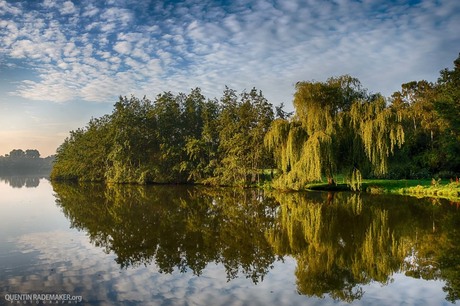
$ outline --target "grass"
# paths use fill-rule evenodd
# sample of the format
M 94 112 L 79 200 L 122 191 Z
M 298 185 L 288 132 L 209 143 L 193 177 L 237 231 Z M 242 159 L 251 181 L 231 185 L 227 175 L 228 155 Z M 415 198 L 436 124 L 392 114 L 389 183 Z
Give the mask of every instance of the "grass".
M 383 194 L 387 193 L 394 194 L 407 195 L 419 197 L 428 197 L 445 198 L 456 201 L 460 201 L 460 182 L 457 180 L 437 179 L 439 180 L 431 179 L 410 180 L 370 179 L 364 179 L 362 184 L 361 191 L 376 194 Z M 342 175 L 338 175 L 334 177 L 336 185 L 329 185 L 326 181 L 307 184 L 304 189 L 311 190 L 334 191 L 350 191 L 350 189 L 346 182 L 346 177 Z M 271 179 L 264 182 L 262 187 L 271 188 Z M 263 174 L 267 177 L 269 177 L 271 173 L 271 169 L 264 169 Z
M 453 200 L 460 200 L 460 182 L 447 180 L 415 180 L 396 180 L 374 179 L 364 179 L 361 190 L 365 192 L 376 194 L 381 194 L 386 193 L 406 195 L 421 197 L 428 197 L 445 198 Z M 346 183 L 343 181 L 337 180 L 337 186 L 331 186 L 326 183 L 316 183 L 307 185 L 307 189 L 312 190 L 318 190 L 337 191 L 350 190 Z
M 460 199 L 460 183 L 456 181 L 452 182 L 448 180 L 440 181 L 442 180 L 430 180 L 365 180 L 363 184 L 363 190 L 373 193 L 387 193 L 404 194 L 418 196 L 439 197 L 453 199 Z
M 440 183 L 436 184 L 432 184 L 429 186 L 425 186 L 419 185 L 403 189 L 400 191 L 404 194 L 414 195 L 417 196 L 421 196 L 438 197 L 450 199 L 456 199 L 456 200 L 460 199 L 460 183 L 456 182 L 449 183 L 443 184 Z
M 377 191 L 382 191 L 382 193 L 404 193 L 401 191 L 406 189 L 418 186 L 431 186 L 431 180 L 395 180 L 373 179 L 367 179 L 363 181 L 362 190 L 373 193 L 380 193 Z

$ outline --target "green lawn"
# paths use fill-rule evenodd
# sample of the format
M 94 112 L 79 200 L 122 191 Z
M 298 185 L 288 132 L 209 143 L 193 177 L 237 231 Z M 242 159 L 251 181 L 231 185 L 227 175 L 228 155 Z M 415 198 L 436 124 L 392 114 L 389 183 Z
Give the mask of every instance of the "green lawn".
M 407 180 L 371 179 L 364 179 L 362 184 L 361 191 L 370 193 L 379 194 L 388 193 L 414 196 L 421 197 L 437 197 L 460 201 L 460 182 L 453 181 L 445 179 L 443 180 L 425 179 L 417 180 Z M 350 189 L 346 182 L 346 178 L 342 175 L 337 175 L 335 178 L 336 185 L 329 185 L 325 179 L 321 182 L 311 183 L 305 186 L 305 189 L 310 190 L 335 191 L 350 191 Z M 266 178 L 270 177 L 271 169 L 264 169 L 262 172 Z M 264 181 L 264 187 L 270 188 L 271 184 L 271 179 Z M 276 170 L 274 172 L 276 175 Z
M 436 181 L 430 180 L 395 180 L 373 179 L 365 179 L 362 184 L 361 191 L 378 194 L 385 193 L 402 194 L 423 197 L 437 197 L 446 198 L 454 200 L 460 200 L 460 182 L 452 182 L 449 180 Z M 316 183 L 307 185 L 307 189 L 314 190 L 331 190 L 335 191 L 346 190 L 350 190 L 344 181 L 337 180 L 337 186 L 330 186 L 326 183 Z
M 380 191 L 386 193 L 402 193 L 401 189 L 405 190 L 405 189 L 418 186 L 431 186 L 431 180 L 395 180 L 373 179 L 365 179 L 363 181 L 362 190 L 370 192 L 374 192 L 378 193 Z

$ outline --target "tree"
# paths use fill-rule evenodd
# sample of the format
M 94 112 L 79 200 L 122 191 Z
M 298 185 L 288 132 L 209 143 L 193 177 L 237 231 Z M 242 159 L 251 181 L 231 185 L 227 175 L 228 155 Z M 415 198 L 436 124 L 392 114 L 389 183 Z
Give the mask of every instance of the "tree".
M 54 157 L 40 158 L 40 154 L 38 150 L 34 149 L 29 149 L 25 150 L 19 149 L 14 149 L 4 156 L 0 156 L 0 173 L 7 174 L 46 174 L 50 172 L 51 168 L 51 161 Z
M 10 151 L 9 156 L 11 158 L 22 158 L 26 156 L 25 152 L 21 149 L 12 149 L 14 150 Z
M 106 153 L 108 160 L 108 168 L 105 174 L 105 179 L 114 182 L 136 182 L 145 183 L 152 180 L 154 169 L 149 167 L 152 151 L 156 150 L 156 135 L 152 134 L 152 129 L 155 125 L 155 121 L 148 115 L 153 109 L 152 102 L 145 97 L 142 100 L 132 96 L 128 99 L 127 97 L 120 97 L 119 101 L 114 105 L 114 110 L 110 117 L 110 130 L 111 140 L 110 151 Z
M 40 154 L 38 150 L 34 149 L 27 149 L 25 152 L 25 157 L 28 158 L 39 158 L 40 156 Z
M 424 80 L 420 81 L 414 81 L 403 84 L 400 91 L 396 92 L 392 95 L 391 107 L 398 113 L 401 118 L 408 141 L 395 155 L 391 162 L 391 176 L 398 178 L 423 178 L 441 175 L 454 176 L 460 172 L 460 152 L 459 139 L 460 123 L 459 119 L 460 113 L 460 76 L 460 57 L 454 63 L 454 70 L 445 69 L 440 72 L 440 77 L 436 83 L 431 83 Z
M 445 69 L 440 72 L 440 76 L 438 80 L 438 95 L 435 102 L 435 109 L 440 116 L 448 122 L 449 129 L 457 136 L 460 135 L 460 53 L 458 57 L 454 62 L 454 70 Z
M 445 156 L 447 164 L 452 172 L 460 173 L 460 53 L 458 57 L 454 62 L 454 70 L 445 69 L 441 71 L 440 76 L 438 80 L 437 95 L 434 102 L 434 107 L 437 113 L 446 123 L 445 130 L 442 139 L 442 147 L 446 152 Z
M 401 150 L 397 150 L 396 154 L 391 160 L 392 164 L 391 175 L 396 178 L 418 178 L 432 172 L 436 172 L 442 162 L 443 156 L 442 152 L 438 152 L 440 137 L 443 127 L 442 121 L 434 109 L 434 97 L 436 93 L 436 85 L 432 83 L 423 80 L 418 82 L 414 81 L 408 83 L 402 84 L 401 91 L 394 93 L 391 98 L 391 106 L 400 116 L 406 136 L 407 141 Z
M 325 82 L 300 82 L 296 84 L 296 92 L 294 98 L 295 115 L 292 120 L 278 119 L 271 127 L 265 139 L 266 145 L 274 152 L 281 174 L 275 185 L 281 188 L 299 189 L 304 188 L 307 183 L 314 181 L 320 181 L 324 175 L 330 184 L 334 183 L 334 175 L 338 172 L 345 172 L 349 174 L 351 188 L 359 188 L 361 175 L 361 170 L 371 167 L 375 174 L 379 175 L 387 172 L 387 157 L 393 150 L 394 146 L 402 144 L 404 137 L 402 128 L 398 123 L 396 114 L 386 107 L 385 99 L 380 95 L 368 95 L 356 78 L 346 75 L 329 79 Z
M 274 116 L 272 106 L 264 97 L 261 91 L 257 91 L 254 87 L 249 93 L 244 92 L 238 97 L 235 91 L 226 87 L 221 99 L 222 109 L 219 118 L 219 149 L 220 162 L 217 171 L 216 169 L 219 182 L 225 185 L 238 185 L 245 186 L 256 182 L 261 171 L 264 167 L 268 154 L 264 147 L 263 142 L 265 135 L 269 128 Z
M 284 103 L 282 103 L 278 106 L 275 106 L 275 114 L 276 112 L 275 118 L 285 119 L 285 120 L 290 118 L 293 114 L 293 112 L 286 112 L 284 109 L 285 106 Z
M 145 97 L 141 99 L 134 96 L 121 98 L 115 103 L 113 113 L 98 119 L 91 119 L 87 127 L 70 132 L 70 135 L 59 148 L 52 174 L 53 179 L 71 179 L 125 183 L 168 183 L 201 182 L 212 175 L 215 167 L 218 139 L 217 118 L 219 110 L 215 101 L 206 101 L 198 87 L 188 95 L 181 93 L 175 95 L 170 92 L 165 92 L 157 96 L 153 102 Z
M 70 134 L 58 148 L 51 174 L 52 179 L 95 181 L 101 181 L 105 179 L 110 165 L 107 157 L 112 147 L 112 143 L 113 137 L 110 122 L 110 116 L 107 115 L 100 118 L 92 118 L 86 127 L 71 131 Z
M 182 162 L 182 170 L 187 172 L 189 175 L 188 180 L 200 183 L 212 183 L 212 178 L 218 163 L 218 157 L 217 153 L 219 142 L 218 118 L 220 111 L 217 100 L 212 100 L 204 101 L 204 99 L 198 104 L 200 109 L 199 113 L 200 117 L 196 118 L 196 122 L 192 124 L 195 128 L 199 126 L 199 130 L 187 136 L 186 141 L 185 149 L 187 156 L 186 160 Z
M 186 157 L 185 146 L 186 141 L 184 133 L 185 131 L 183 117 L 184 101 L 186 97 L 183 93 L 176 96 L 171 91 L 158 95 L 154 103 L 154 113 L 157 124 L 155 131 L 158 139 L 159 147 L 159 158 L 156 163 L 159 169 L 159 182 L 186 182 L 188 176 L 185 172 L 181 164 Z

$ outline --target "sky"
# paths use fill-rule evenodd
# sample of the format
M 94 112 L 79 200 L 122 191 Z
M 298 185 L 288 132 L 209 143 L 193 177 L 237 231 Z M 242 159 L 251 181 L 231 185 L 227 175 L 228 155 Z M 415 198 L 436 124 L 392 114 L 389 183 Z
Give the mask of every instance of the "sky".
M 440 70 L 452 67 L 460 51 L 460 0 L 385 1 L 381 0 L 190 0 L 180 1 L 114 0 L 75 0 L 11 1 L 0 0 L 0 156 L 14 149 L 38 149 L 43 157 L 54 153 L 70 131 L 85 126 L 91 118 L 110 113 L 119 96 L 146 96 L 153 100 L 157 94 L 167 91 L 188 93 L 192 88 L 199 87 L 207 98 L 220 97 L 226 85 L 240 92 L 255 87 L 274 105 L 285 104 L 291 111 L 295 83 L 299 81 L 324 81 L 329 77 L 348 74 L 359 79 L 364 87 L 374 93 L 379 92 L 388 97 L 404 83 L 416 80 L 436 81 Z

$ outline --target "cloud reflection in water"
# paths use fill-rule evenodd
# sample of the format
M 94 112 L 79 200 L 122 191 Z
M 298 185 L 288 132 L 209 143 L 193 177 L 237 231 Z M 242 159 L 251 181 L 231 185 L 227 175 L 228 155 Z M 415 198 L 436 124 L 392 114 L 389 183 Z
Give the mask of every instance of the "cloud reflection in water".
M 17 241 L 17 247 L 24 253 L 35 253 L 34 264 L 28 266 L 23 275 L 17 275 L 8 279 L 6 286 L 9 292 L 29 292 L 66 293 L 83 296 L 84 302 L 96 305 L 127 305 L 131 304 L 170 305 L 276 305 L 287 305 L 296 300 L 300 303 L 305 297 L 295 294 L 295 282 L 294 277 L 295 261 L 291 258 L 286 258 L 284 263 L 278 262 L 274 264 L 274 269 L 267 276 L 264 282 L 256 286 L 247 278 L 237 278 L 227 283 L 225 268 L 221 265 L 213 263 L 208 265 L 201 276 L 194 275 L 191 271 L 184 273 L 177 271 L 167 274 L 158 272 L 159 268 L 153 263 L 147 266 L 131 267 L 122 270 L 115 262 L 115 254 L 106 254 L 99 248 L 92 245 L 85 233 L 72 230 L 26 234 Z

